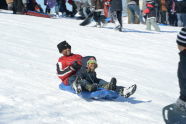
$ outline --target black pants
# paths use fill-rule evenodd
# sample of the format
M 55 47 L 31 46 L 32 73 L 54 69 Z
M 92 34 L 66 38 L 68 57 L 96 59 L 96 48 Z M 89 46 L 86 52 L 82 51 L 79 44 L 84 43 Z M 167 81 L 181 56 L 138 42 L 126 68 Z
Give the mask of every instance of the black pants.
M 121 27 L 123 27 L 122 22 L 122 11 L 116 11 L 117 18 L 119 23 Z
M 7 6 L 6 0 L 0 0 L 0 9 L 6 9 L 7 11 L 8 8 L 8 4 Z
M 45 11 L 45 13 L 50 13 L 51 10 L 49 6 L 47 4 Z
M 169 24 L 172 26 L 177 26 L 177 18 L 176 13 L 172 13 L 170 12 L 168 13 L 169 17 Z
M 178 75 L 180 90 L 180 99 L 186 102 L 186 50 L 185 50 L 181 52 L 180 53 L 180 61 L 178 67 Z
M 95 21 L 96 22 L 99 24 L 101 24 L 101 12 L 94 12 L 93 18 Z
M 166 17 L 166 13 L 167 12 L 164 11 L 160 12 L 161 18 L 161 19 L 160 23 L 165 24 L 167 24 Z

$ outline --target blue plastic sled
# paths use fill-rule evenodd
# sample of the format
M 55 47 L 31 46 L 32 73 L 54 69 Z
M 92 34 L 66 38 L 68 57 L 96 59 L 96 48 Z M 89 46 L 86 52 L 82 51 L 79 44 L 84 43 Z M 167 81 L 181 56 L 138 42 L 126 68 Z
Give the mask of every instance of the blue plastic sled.
M 77 95 L 85 99 L 94 99 L 98 100 L 101 99 L 112 100 L 118 98 L 119 96 L 117 92 L 110 90 L 103 89 L 99 89 L 99 90 L 92 92 L 88 92 L 84 91 L 78 94 Z M 59 87 L 60 89 L 66 91 L 76 94 L 74 90 L 71 86 L 67 86 L 62 83 L 59 85 Z

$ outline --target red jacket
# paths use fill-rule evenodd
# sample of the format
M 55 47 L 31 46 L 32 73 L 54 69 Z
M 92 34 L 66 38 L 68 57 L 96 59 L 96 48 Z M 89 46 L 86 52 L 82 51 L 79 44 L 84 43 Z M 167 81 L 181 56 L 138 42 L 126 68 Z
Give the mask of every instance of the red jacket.
M 72 54 L 69 56 L 63 56 L 59 58 L 57 65 L 57 72 L 58 76 L 62 81 L 65 85 L 69 85 L 69 84 L 68 80 L 70 76 L 74 75 L 76 72 L 71 66 L 76 60 L 78 63 L 78 64 L 82 64 L 81 63 L 82 56 L 77 54 Z

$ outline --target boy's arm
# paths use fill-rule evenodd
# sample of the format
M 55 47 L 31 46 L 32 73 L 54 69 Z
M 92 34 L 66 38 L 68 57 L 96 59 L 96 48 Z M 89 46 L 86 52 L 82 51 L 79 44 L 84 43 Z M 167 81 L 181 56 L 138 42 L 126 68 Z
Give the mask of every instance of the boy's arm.
M 56 70 L 59 78 L 63 81 L 68 77 L 70 77 L 74 72 L 75 74 L 75 70 L 70 66 L 67 66 L 67 67 L 63 69 L 62 67 L 62 63 L 60 62 L 59 61 L 56 65 Z

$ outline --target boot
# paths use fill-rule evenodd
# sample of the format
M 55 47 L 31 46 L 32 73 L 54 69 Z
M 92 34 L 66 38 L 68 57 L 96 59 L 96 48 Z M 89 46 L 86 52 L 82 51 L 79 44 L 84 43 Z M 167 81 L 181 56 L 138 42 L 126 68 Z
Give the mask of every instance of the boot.
M 116 88 L 116 84 L 117 82 L 116 78 L 113 77 L 110 82 L 109 84 L 109 88 L 110 90 L 114 90 L 115 92 Z
M 127 88 L 123 88 L 123 94 L 120 96 L 125 96 L 123 97 L 127 98 L 134 94 L 136 90 L 137 86 L 136 84 L 133 85 Z
M 82 88 L 81 85 L 77 79 L 73 82 L 72 87 L 75 91 L 76 93 L 77 94 L 78 94 L 82 92 Z

